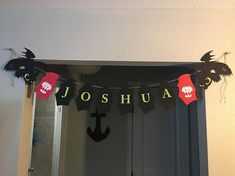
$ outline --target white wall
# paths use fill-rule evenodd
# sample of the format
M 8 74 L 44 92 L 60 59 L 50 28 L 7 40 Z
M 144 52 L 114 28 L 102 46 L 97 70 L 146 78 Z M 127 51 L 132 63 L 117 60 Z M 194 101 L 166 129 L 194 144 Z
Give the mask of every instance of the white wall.
M 212 10 L 190 9 L 144 9 L 140 10 L 136 9 L 125 10 L 121 9 L 54 9 L 21 9 L 7 10 L 1 9 L 0 15 L 1 31 L 0 36 L 1 40 L 0 47 L 13 47 L 22 50 L 23 46 L 29 47 L 36 55 L 40 59 L 49 59 L 72 60 L 90 61 L 94 60 L 105 61 L 151 61 L 163 62 L 172 61 L 198 61 L 202 54 L 214 48 L 216 54 L 218 55 L 227 50 L 231 51 L 233 48 L 235 21 L 235 12 L 232 10 Z
M 0 6 L 5 8 L 9 7 L 14 8 L 39 8 L 37 7 L 44 8 L 103 8 L 101 9 L 108 8 L 113 8 L 132 9 L 136 9 L 153 8 L 151 9 L 168 8 L 174 9 L 183 8 L 188 8 L 199 9 L 197 8 L 206 9 L 231 9 L 235 8 L 235 4 L 233 0 L 204 0 L 202 1 L 194 0 L 141 0 L 143 1 L 137 0 L 117 0 L 113 1 L 107 0 L 88 0 L 90 1 L 84 0 L 65 0 L 67 1 L 61 0 L 43 0 L 39 1 L 25 0 L 17 1 L 19 0 L 1 0 L 0 5 Z
M 1 85 L 0 92 L 1 90 L 0 99 L 0 157 L 0 167 L 1 175 L 10 176 L 17 176 L 18 154 L 20 139 L 20 133 L 22 117 L 23 109 L 23 105 L 24 85 L 21 80 L 15 80 L 15 86 L 11 87 L 11 80 L 9 75 L 1 70 L 0 71 L 0 79 Z M 1 67 L 4 63 L 6 63 L 9 58 L 9 52 L 5 52 L 1 51 L 0 54 L 0 63 Z

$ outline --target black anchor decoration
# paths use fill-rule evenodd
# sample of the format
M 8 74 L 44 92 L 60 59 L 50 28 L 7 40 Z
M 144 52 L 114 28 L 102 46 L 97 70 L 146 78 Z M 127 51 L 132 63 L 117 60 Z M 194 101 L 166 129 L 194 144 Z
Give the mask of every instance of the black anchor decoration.
M 213 56 L 215 55 L 211 55 L 211 52 L 214 50 L 211 50 L 203 55 L 201 58 L 202 64 L 199 65 L 194 67 L 197 73 L 196 72 L 198 79 L 198 83 L 200 87 L 206 89 L 211 85 L 212 81 L 217 82 L 218 82 L 221 80 L 221 76 L 228 76 L 232 75 L 232 71 L 231 70 L 226 63 L 219 62 L 215 61 L 212 60 L 214 60 Z
M 98 113 L 97 109 L 96 112 L 91 114 L 91 116 L 96 118 L 96 126 L 93 132 L 90 127 L 87 128 L 87 132 L 91 139 L 92 139 L 97 142 L 99 142 L 105 139 L 110 133 L 110 129 L 111 128 L 107 127 L 104 133 L 102 132 L 101 125 L 101 117 L 105 117 L 107 115 L 104 113 Z

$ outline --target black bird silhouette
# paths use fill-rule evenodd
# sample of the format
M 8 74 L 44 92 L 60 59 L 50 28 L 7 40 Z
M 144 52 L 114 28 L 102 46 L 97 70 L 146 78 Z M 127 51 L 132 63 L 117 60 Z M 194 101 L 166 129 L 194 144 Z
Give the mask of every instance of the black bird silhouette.
M 214 50 L 211 50 L 203 55 L 200 60 L 204 63 L 194 67 L 196 71 L 199 86 L 205 89 L 206 89 L 211 85 L 212 81 L 217 82 L 218 82 L 221 80 L 221 76 L 228 76 L 232 75 L 232 71 L 231 70 L 228 66 L 227 64 L 215 61 L 213 61 L 213 57 L 215 56 L 210 53 Z
M 35 69 L 35 67 L 40 68 L 46 67 L 45 66 L 45 64 L 41 62 L 35 61 L 34 60 L 35 56 L 33 52 L 26 48 L 25 49 L 26 51 L 21 53 L 23 53 L 23 56 L 15 59 L 10 60 L 5 66 L 4 69 L 6 71 L 15 72 L 15 76 L 18 78 L 23 78 L 26 84 L 27 83 L 29 85 L 35 82 L 37 77 L 39 73 L 39 70 Z

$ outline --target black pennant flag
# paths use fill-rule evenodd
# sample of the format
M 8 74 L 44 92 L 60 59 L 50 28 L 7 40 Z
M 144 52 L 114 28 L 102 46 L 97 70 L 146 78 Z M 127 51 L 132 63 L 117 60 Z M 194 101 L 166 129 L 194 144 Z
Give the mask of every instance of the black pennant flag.
M 133 90 L 129 89 L 122 89 L 118 94 L 118 99 L 117 106 L 119 109 L 121 114 L 123 115 L 129 113 L 131 113 L 133 108 Z
M 169 109 L 170 107 L 175 105 L 175 96 L 174 92 L 172 88 L 169 84 L 168 82 L 164 82 L 160 84 L 159 93 L 160 103 L 165 109 Z
M 70 102 L 74 95 L 75 86 L 75 82 L 72 80 L 67 80 L 63 82 L 60 86 L 59 91 L 55 94 L 57 103 L 57 105 L 69 105 Z
M 30 85 L 35 82 L 39 73 L 39 71 L 38 71 L 33 68 L 29 67 L 24 67 L 27 69 L 22 70 L 22 69 L 15 72 L 15 76 L 18 78 L 21 78 L 19 77 L 23 78 L 26 84 Z
M 112 94 L 111 90 L 107 88 L 102 88 L 104 89 L 100 89 L 99 93 L 98 91 L 96 102 L 95 100 L 96 107 L 99 113 L 100 112 L 104 112 L 102 113 L 109 112 L 110 108 L 112 104 L 113 98 L 112 99 Z
M 154 97 L 152 92 L 150 88 L 148 87 L 141 87 L 141 88 L 138 93 L 138 104 L 140 108 L 141 108 L 144 113 L 148 113 L 150 111 L 154 109 Z
M 76 101 L 77 109 L 79 111 L 83 110 L 87 110 L 89 109 L 93 99 L 92 96 L 93 98 L 93 88 L 89 85 L 84 85 L 79 91 L 79 95 L 77 97 L 75 101 Z

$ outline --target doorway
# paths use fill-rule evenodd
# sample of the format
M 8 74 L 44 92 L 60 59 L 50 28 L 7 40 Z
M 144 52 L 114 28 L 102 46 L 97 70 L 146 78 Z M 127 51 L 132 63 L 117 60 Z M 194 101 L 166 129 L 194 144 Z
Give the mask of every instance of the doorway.
M 56 106 L 55 96 L 55 92 L 47 99 L 36 99 L 36 93 L 34 93 L 34 105 L 32 133 L 31 158 L 29 163 L 28 176 L 54 176 L 59 175 L 59 162 L 61 138 L 62 111 L 62 106 Z
M 201 99 L 187 106 L 177 98 L 176 102 L 176 106 L 166 111 L 158 102 L 158 88 L 153 89 L 156 101 L 154 110 L 146 114 L 143 113 L 138 106 L 137 102 L 136 91 L 135 94 L 133 112 L 126 115 L 121 115 L 116 106 L 117 95 L 117 91 L 114 89 L 114 97 L 110 112 L 106 113 L 106 117 L 102 119 L 102 131 L 109 127 L 111 131 L 106 139 L 98 143 L 94 141 L 87 135 L 86 131 L 88 126 L 93 130 L 95 127 L 95 119 L 91 117 L 91 113 L 95 112 L 96 108 L 93 103 L 89 111 L 77 111 L 74 99 L 68 107 L 63 107 L 63 112 L 61 128 L 61 142 L 56 144 L 61 147 L 56 160 L 57 164 L 56 169 L 57 174 L 50 172 L 53 176 L 102 176 L 106 176 L 110 175 L 117 176 L 207 176 L 207 153 L 206 132 L 205 109 L 205 98 L 203 92 Z M 87 82 L 93 85 L 118 86 L 129 86 L 154 83 L 177 78 L 180 74 L 192 72 L 191 68 L 175 66 L 162 67 L 104 66 L 95 74 L 91 75 L 82 75 L 81 81 Z M 173 86 L 177 95 L 177 89 L 175 83 Z M 51 169 L 53 164 L 51 159 Z M 54 135 L 59 133 L 55 131 Z

